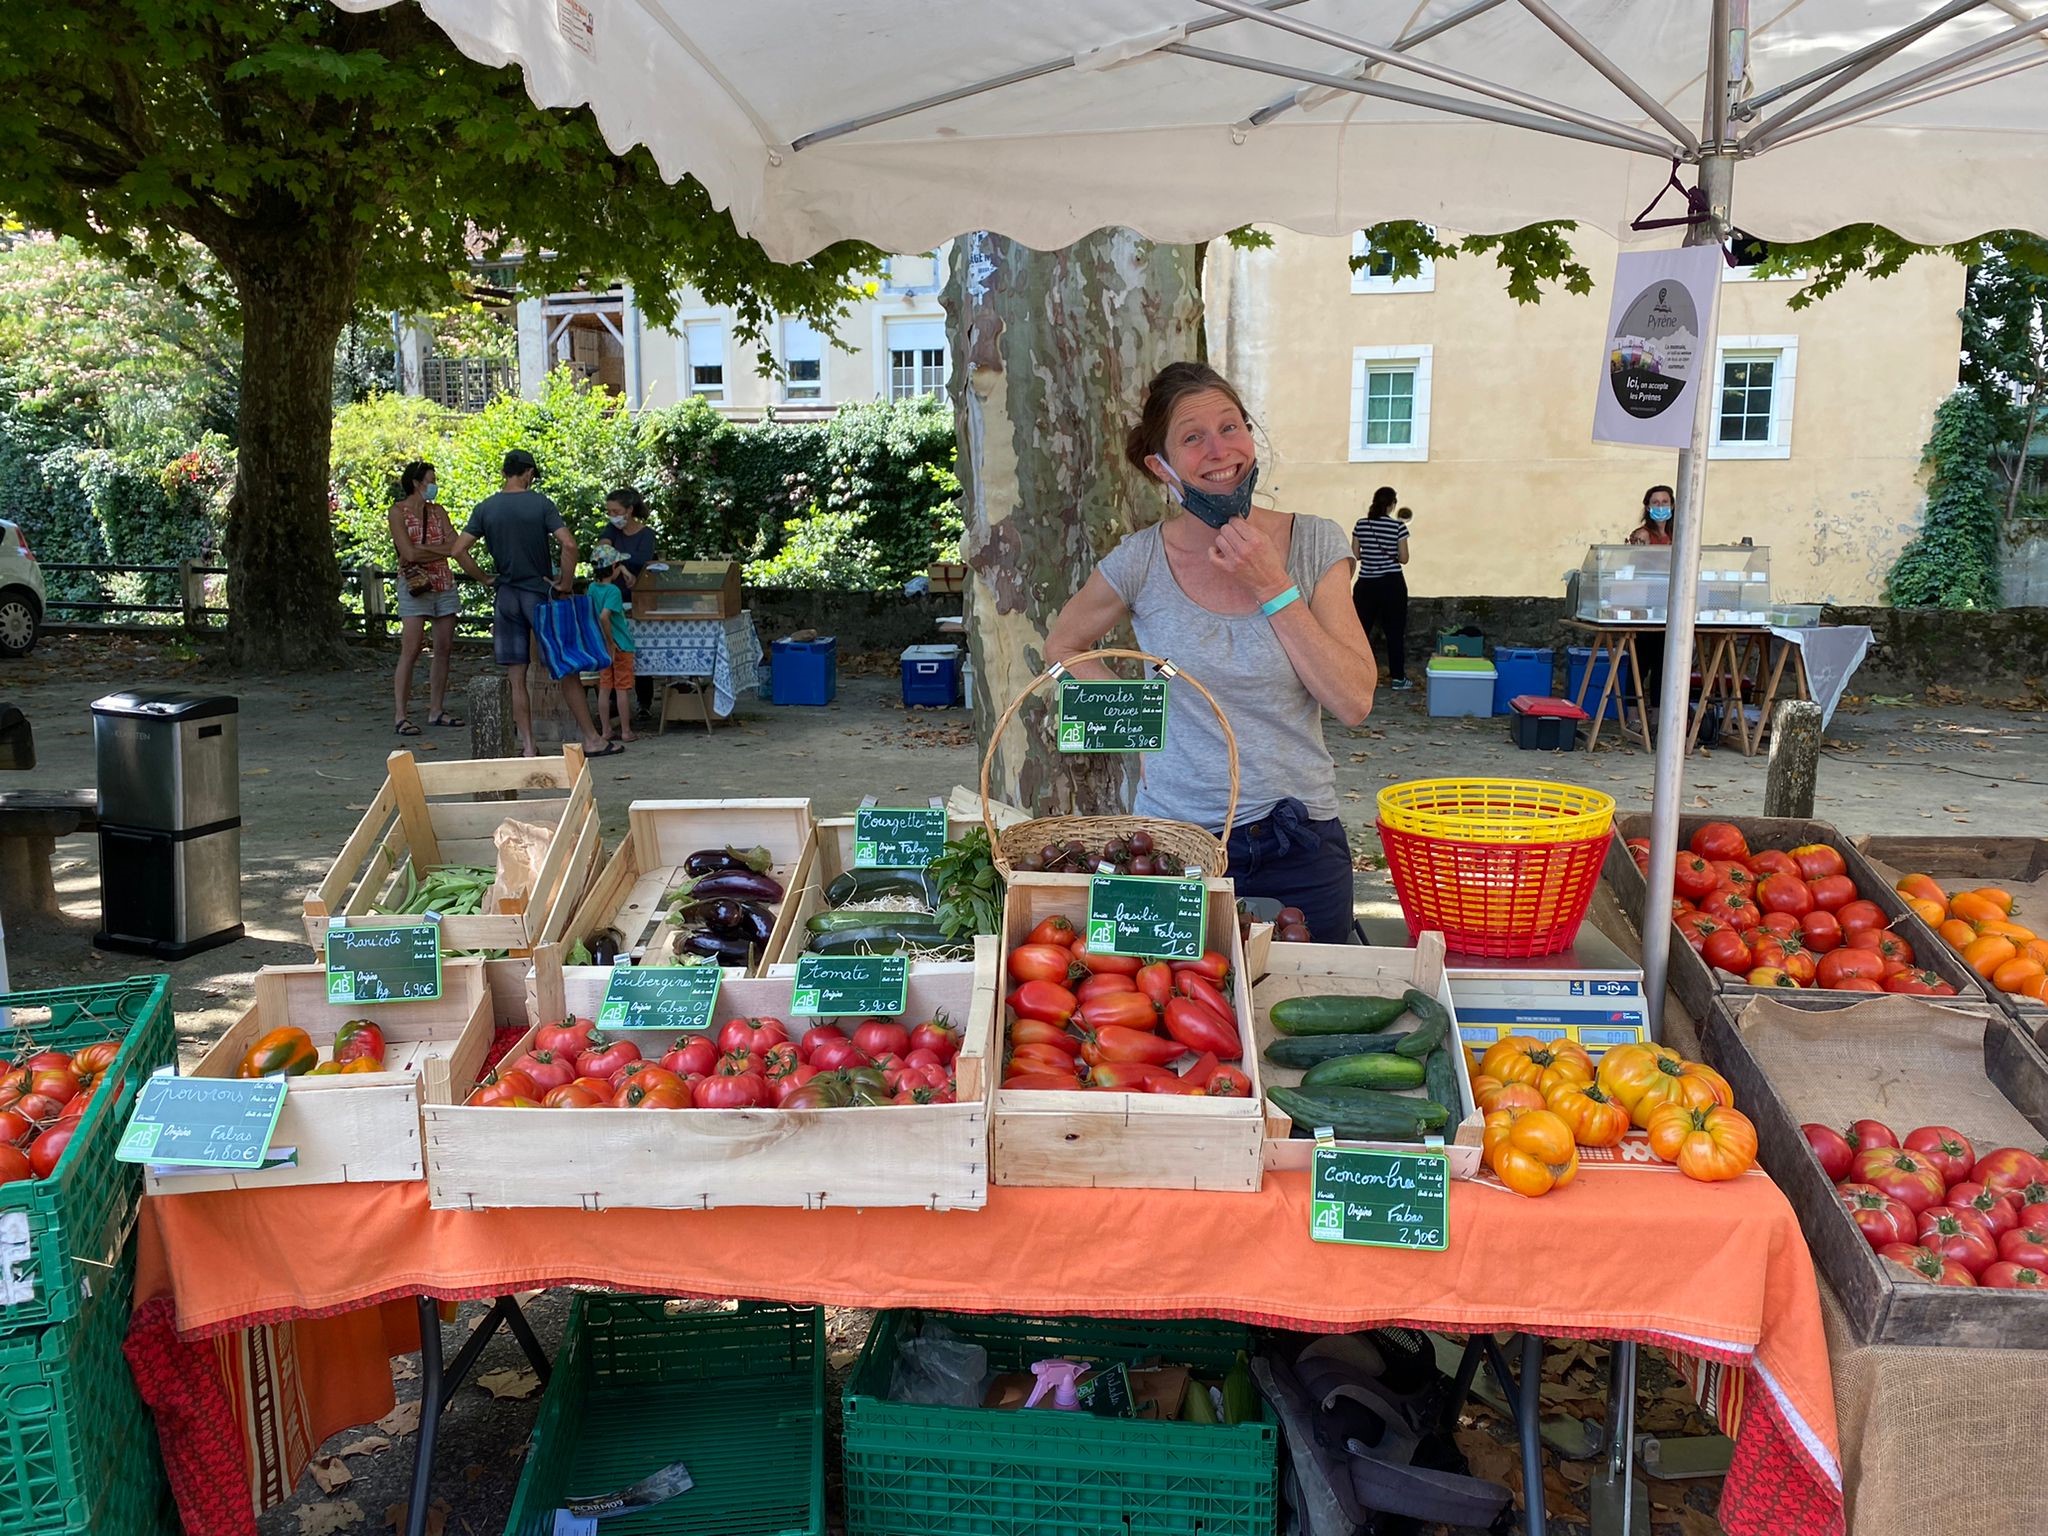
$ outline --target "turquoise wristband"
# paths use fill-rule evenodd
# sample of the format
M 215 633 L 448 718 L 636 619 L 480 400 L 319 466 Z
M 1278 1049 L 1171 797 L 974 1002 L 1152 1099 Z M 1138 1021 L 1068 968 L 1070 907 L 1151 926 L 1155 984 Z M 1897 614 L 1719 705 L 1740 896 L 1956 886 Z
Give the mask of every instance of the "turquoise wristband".
M 1280 594 L 1262 605 L 1261 610 L 1262 614 L 1271 618 L 1290 605 L 1300 600 L 1302 595 L 1299 586 L 1295 585 L 1288 588 Z

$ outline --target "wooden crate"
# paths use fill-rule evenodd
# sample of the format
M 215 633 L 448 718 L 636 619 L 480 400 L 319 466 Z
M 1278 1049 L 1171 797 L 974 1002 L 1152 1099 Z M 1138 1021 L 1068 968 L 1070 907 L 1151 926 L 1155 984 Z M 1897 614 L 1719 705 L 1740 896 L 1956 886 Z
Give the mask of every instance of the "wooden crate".
M 305 1030 L 325 1059 L 343 1022 L 358 1017 L 375 1019 L 386 1035 L 388 1072 L 300 1077 L 291 1078 L 271 1144 L 296 1149 L 297 1165 L 258 1172 L 198 1172 L 167 1177 L 146 1176 L 149 1194 L 172 1194 L 319 1184 L 415 1180 L 423 1177 L 421 1106 L 459 1102 L 476 1084 L 492 1041 L 495 1023 L 481 960 L 446 960 L 443 966 L 443 996 L 433 1001 L 341 1006 L 327 1003 L 325 966 L 266 967 L 256 973 L 253 1003 L 187 1075 L 198 1077 L 235 1077 L 243 1054 L 265 1031 L 291 1024 Z
M 2048 935 L 2048 837 L 1887 837 L 1861 836 L 1852 842 L 1890 884 L 1911 873 L 1925 873 L 1952 892 L 1983 886 L 1997 886 L 2015 895 L 2020 924 Z M 1985 986 L 1987 994 L 2016 1018 L 2040 1042 L 2048 1046 L 2048 1005 Z
M 2048 1132 L 2048 1056 L 2006 1015 L 1981 1001 L 1973 1013 L 1929 1006 L 1930 999 L 1887 995 L 1845 1015 L 1786 1008 L 1770 999 L 1751 1000 L 1737 1014 L 1719 1005 L 1702 1019 L 1702 1055 L 1728 1079 L 1739 1105 L 1757 1127 L 1760 1160 L 1794 1207 L 1818 1269 L 1835 1293 L 1859 1338 L 1866 1344 L 2048 1349 L 2048 1297 L 2036 1292 L 1934 1286 L 1878 1257 L 1847 1215 L 1799 1129 L 1803 1122 L 1847 1123 L 1846 1110 L 1866 1096 L 1851 1083 L 1848 1096 L 1836 1062 L 1802 1048 L 1796 1036 L 1839 1026 L 1869 1069 L 1867 1113 L 1882 1118 L 1901 1135 L 1919 1125 L 1950 1125 L 1971 1138 L 1980 1152 L 2015 1143 L 2035 1150 Z
M 928 567 L 927 576 L 930 591 L 935 594 L 958 594 L 965 591 L 968 578 L 968 566 L 958 562 L 939 562 Z
M 724 619 L 739 615 L 743 605 L 740 565 L 730 560 L 668 561 L 665 569 L 644 571 L 634 584 L 630 614 L 637 619 Z
M 1208 887 L 1207 945 L 1230 958 L 1238 1033 L 1248 1048 L 1241 1066 L 1252 1082 L 1252 1095 L 1242 1099 L 1098 1092 L 1072 1093 L 1001 1089 L 995 1091 L 991 1138 L 994 1179 L 998 1185 L 1042 1187 L 1125 1187 L 1257 1191 L 1263 1174 L 1263 1088 L 1251 1024 L 1250 995 L 1230 881 L 1211 878 Z M 1002 951 L 1005 955 L 1043 918 L 1059 913 L 1085 928 L 1089 875 L 1017 874 L 1007 886 Z M 1008 1021 L 998 1009 L 995 1055 L 1003 1054 Z M 1006 973 L 998 996 L 1012 990 Z
M 662 898 L 669 889 L 687 881 L 682 864 L 693 851 L 721 846 L 769 848 L 774 860 L 768 873 L 785 887 L 773 934 L 751 973 L 758 975 L 781 949 L 800 894 L 809 879 L 814 823 L 809 799 L 748 799 L 740 800 L 646 800 L 631 803 L 627 835 L 560 934 L 566 949 L 613 929 L 622 934 L 625 952 L 648 957 L 651 946 L 666 947 L 674 936 L 662 934 Z
M 996 952 L 992 940 L 982 940 L 974 970 L 912 975 L 905 1021 L 925 1020 L 942 1009 L 963 1026 L 956 1104 L 815 1110 L 509 1110 L 443 1103 L 429 1107 L 425 1130 L 430 1204 L 441 1209 L 516 1207 L 712 1209 L 725 1206 L 978 1208 L 987 1202 L 989 1096 L 995 1081 Z M 778 1017 L 792 1024 L 790 980 L 737 977 L 722 984 L 713 1025 L 735 1017 Z M 578 1015 L 595 1016 L 608 972 L 594 967 L 566 971 L 567 1006 Z M 674 1038 L 669 1031 L 625 1031 L 648 1057 L 664 1053 Z M 530 1034 L 512 1049 L 513 1057 L 529 1048 Z
M 1804 819 L 1690 815 L 1681 818 L 1679 837 L 1683 846 L 1700 826 L 1720 819 L 1741 829 L 1753 852 L 1775 849 L 1783 852 L 1806 843 L 1825 843 L 1841 852 L 1859 892 L 1885 910 L 1891 927 L 1911 945 L 1918 965 L 1933 969 L 1956 988 L 1960 1005 L 1983 1004 L 1987 998 L 1980 980 L 1911 911 L 1866 857 L 1829 823 Z M 1748 1000 L 1766 996 L 1795 1007 L 1817 1010 L 1851 1008 L 1872 995 L 1816 989 L 1760 989 L 1706 964 L 1674 929 L 1670 949 L 1669 983 L 1694 1019 L 1704 1019 L 1718 999 L 1739 1010 Z M 1647 883 L 1625 846 L 1625 838 L 1650 836 L 1649 814 L 1619 814 L 1603 873 L 1639 934 L 1644 929 Z
M 1472 1097 L 1440 933 L 1426 932 L 1412 949 L 1277 943 L 1270 945 L 1268 969 L 1252 992 L 1253 1034 L 1260 1054 L 1278 1035 L 1269 1018 L 1272 1005 L 1284 998 L 1307 995 L 1398 995 L 1412 986 L 1439 1001 L 1454 1020 L 1447 1042 L 1457 1066 L 1461 1115 L 1442 1132 L 1453 1178 L 1476 1178 L 1481 1166 L 1483 1118 Z M 1291 1117 L 1265 1100 L 1265 1166 L 1275 1169 L 1306 1170 L 1311 1165 L 1312 1138 L 1294 1136 Z M 1265 1087 L 1298 1085 L 1304 1069 L 1279 1067 L 1260 1056 Z M 1403 1149 L 1411 1143 L 1362 1143 Z
M 418 918 L 369 916 L 369 909 L 401 887 L 408 866 L 423 872 L 444 864 L 494 866 L 498 857 L 493 835 L 503 822 L 514 818 L 557 829 L 523 910 L 445 918 L 442 939 L 446 950 L 526 950 L 561 933 L 601 859 L 601 835 L 592 779 L 579 746 L 571 743 L 557 756 L 420 763 L 406 750 L 389 754 L 386 779 L 318 888 L 303 900 L 303 923 L 309 944 L 321 952 L 331 917 L 344 915 L 354 927 L 417 922 Z M 550 798 L 478 799 L 474 796 L 559 791 Z
M 824 893 L 834 879 L 853 867 L 854 817 L 821 818 L 816 824 L 814 847 L 807 879 L 790 916 L 790 921 L 768 974 L 777 975 L 792 971 L 798 957 L 804 952 L 810 918 L 829 909 Z M 980 826 L 979 819 L 948 814 L 948 836 L 951 841 Z

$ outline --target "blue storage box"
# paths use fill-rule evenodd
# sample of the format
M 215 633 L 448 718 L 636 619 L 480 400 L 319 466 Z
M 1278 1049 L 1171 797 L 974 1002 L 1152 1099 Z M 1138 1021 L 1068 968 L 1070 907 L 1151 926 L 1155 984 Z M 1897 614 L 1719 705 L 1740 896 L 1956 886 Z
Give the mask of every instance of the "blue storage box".
M 823 637 L 812 641 L 775 640 L 771 647 L 771 695 L 773 704 L 817 706 L 829 705 L 836 696 L 836 637 Z
M 1581 681 L 1586 676 L 1592 652 L 1588 647 L 1567 647 L 1567 682 L 1564 697 L 1578 701 Z M 1583 707 L 1587 710 L 1590 719 L 1598 710 L 1598 701 L 1604 687 L 1610 664 L 1610 653 L 1602 652 L 1597 666 L 1592 669 L 1592 677 L 1585 690 Z M 1620 694 L 1609 700 L 1602 719 L 1621 720 Z M 1627 682 L 1624 678 L 1623 691 L 1627 690 Z
M 960 703 L 962 690 L 961 650 L 959 646 L 934 644 L 907 647 L 900 658 L 903 703 L 907 707 L 953 708 Z
M 1493 659 L 1497 675 L 1491 710 L 1495 716 L 1511 714 L 1511 701 L 1521 695 L 1544 697 L 1553 693 L 1553 651 L 1547 648 L 1497 646 Z
M 1427 672 L 1428 715 L 1435 717 L 1490 717 L 1496 676 L 1495 668 L 1482 659 L 1435 657 L 1430 661 Z

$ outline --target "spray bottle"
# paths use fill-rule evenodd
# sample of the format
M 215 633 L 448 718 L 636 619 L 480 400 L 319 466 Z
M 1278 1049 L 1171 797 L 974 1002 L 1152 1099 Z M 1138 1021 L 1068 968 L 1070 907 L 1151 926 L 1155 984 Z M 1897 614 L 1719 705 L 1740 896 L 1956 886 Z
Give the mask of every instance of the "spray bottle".
M 1058 1410 L 1079 1410 L 1076 1382 L 1091 1369 L 1086 1363 L 1065 1359 L 1052 1359 L 1033 1363 L 1031 1369 L 1037 1381 L 1024 1407 L 1036 1407 L 1050 1392 L 1051 1400 L 1046 1406 Z

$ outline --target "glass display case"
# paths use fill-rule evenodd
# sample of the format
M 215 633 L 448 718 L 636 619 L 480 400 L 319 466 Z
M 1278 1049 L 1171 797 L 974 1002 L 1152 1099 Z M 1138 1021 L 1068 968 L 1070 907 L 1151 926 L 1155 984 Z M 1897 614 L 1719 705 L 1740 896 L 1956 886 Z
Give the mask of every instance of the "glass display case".
M 1667 546 L 1615 544 L 1590 546 L 1578 576 L 1576 616 L 1585 621 L 1605 623 L 1663 624 L 1668 616 L 1671 549 Z M 1703 547 L 1698 588 L 1698 624 L 1764 625 L 1769 619 L 1769 549 L 1746 545 Z

